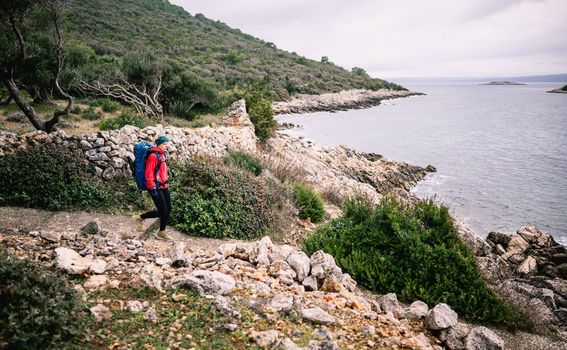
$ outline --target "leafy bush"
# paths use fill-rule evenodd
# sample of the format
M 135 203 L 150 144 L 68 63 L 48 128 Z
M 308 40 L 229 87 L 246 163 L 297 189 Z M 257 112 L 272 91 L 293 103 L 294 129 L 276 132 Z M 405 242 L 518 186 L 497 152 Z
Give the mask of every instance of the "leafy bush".
M 98 120 L 98 119 L 102 118 L 102 113 L 101 113 L 94 108 L 92 107 L 90 107 L 88 108 L 82 112 L 82 116 L 84 119 L 91 120 Z
M 229 164 L 248 171 L 252 173 L 257 176 L 261 174 L 263 170 L 262 163 L 261 165 L 260 161 L 249 154 L 241 151 L 234 150 L 230 150 L 224 158 L 225 164 Z
M 142 117 L 132 114 L 126 113 L 122 113 L 121 115 L 115 118 L 107 119 L 102 119 L 99 124 L 99 130 L 113 130 L 122 128 L 126 125 L 130 125 L 135 126 L 141 128 L 145 127 L 145 123 Z
M 401 300 L 408 302 L 420 299 L 432 306 L 438 303 L 447 303 L 461 315 L 471 320 L 507 325 L 512 327 L 521 326 L 521 316 L 500 300 L 487 286 L 481 276 L 470 251 L 460 240 L 447 208 L 436 206 L 432 200 L 421 201 L 413 205 L 401 203 L 392 198 L 387 198 L 374 208 L 367 200 L 361 199 L 348 200 L 345 204 L 344 215 L 321 228 L 304 242 L 305 250 L 310 253 L 320 249 L 334 256 L 339 265 L 363 286 L 380 293 L 395 292 Z
M 70 341 L 82 334 L 85 315 L 83 311 L 84 307 L 78 294 L 60 274 L 47 269 L 37 263 L 33 262 L 7 258 L 4 254 L 0 253 L 0 315 L 0 338 L 7 343 L 8 348 L 15 349 L 30 349 L 63 348 L 62 344 Z
M 192 121 L 194 120 L 198 117 L 197 113 L 190 109 L 193 107 L 189 104 L 183 101 L 173 101 L 169 106 L 169 113 L 170 113 L 180 118 L 187 119 L 185 120 Z
M 255 129 L 255 133 L 262 142 L 265 142 L 271 136 L 277 125 L 277 122 L 274 117 L 275 115 L 271 105 L 270 101 L 264 98 L 259 98 L 261 99 L 247 101 L 247 110 L 249 114 L 251 120 L 254 125 Z
M 87 104 L 92 107 L 101 107 L 101 109 L 105 112 L 109 113 L 110 112 L 114 112 L 120 109 L 121 108 L 121 104 L 108 98 L 99 98 L 91 100 L 87 102 Z
M 273 226 L 278 220 L 279 213 L 285 210 L 287 197 L 281 190 L 260 178 L 239 169 L 208 158 L 195 158 L 191 161 L 183 162 L 172 166 L 172 194 L 175 198 L 171 219 L 178 229 L 192 235 L 219 238 L 229 237 L 242 239 L 246 239 L 258 237 L 278 228 Z
M 107 205 L 109 198 L 100 182 L 93 177 L 95 168 L 84 163 L 82 153 L 72 151 L 67 148 L 56 145 L 49 145 L 45 146 L 35 146 L 28 149 L 21 149 L 0 159 L 0 204 L 20 205 L 59 210 L 72 207 L 94 208 Z
M 294 183 L 293 186 L 294 200 L 297 207 L 299 211 L 299 217 L 303 219 L 309 218 L 314 223 L 318 222 L 322 220 L 325 214 L 324 205 L 321 196 L 317 193 L 310 187 L 304 184 L 298 183 Z

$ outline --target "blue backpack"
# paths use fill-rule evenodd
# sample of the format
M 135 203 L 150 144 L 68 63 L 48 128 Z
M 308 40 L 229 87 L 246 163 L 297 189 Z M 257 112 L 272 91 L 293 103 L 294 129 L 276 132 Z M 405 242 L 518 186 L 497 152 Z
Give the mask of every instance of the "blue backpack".
M 151 153 L 155 153 L 158 158 L 158 164 L 155 169 L 154 174 L 157 181 L 157 174 L 161 165 L 162 161 L 159 152 L 150 152 L 152 145 L 146 141 L 142 141 L 134 146 L 134 153 L 135 159 L 130 165 L 132 170 L 132 174 L 135 179 L 138 189 L 141 192 L 147 189 L 145 175 L 145 168 L 147 159 Z M 156 184 L 159 185 L 156 180 Z

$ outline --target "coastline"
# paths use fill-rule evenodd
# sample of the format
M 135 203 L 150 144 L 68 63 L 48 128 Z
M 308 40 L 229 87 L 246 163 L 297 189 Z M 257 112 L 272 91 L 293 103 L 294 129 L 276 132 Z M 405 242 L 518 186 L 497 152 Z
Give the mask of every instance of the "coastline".
M 424 93 L 411 91 L 400 91 L 385 89 L 376 90 L 356 89 L 354 90 L 346 90 L 336 93 L 327 93 L 319 95 L 296 94 L 291 100 L 272 103 L 272 107 L 276 115 L 287 114 L 300 114 L 314 112 L 327 111 L 331 112 L 348 110 L 353 109 L 361 109 L 379 105 L 382 100 L 407 97 L 412 96 L 425 95 Z

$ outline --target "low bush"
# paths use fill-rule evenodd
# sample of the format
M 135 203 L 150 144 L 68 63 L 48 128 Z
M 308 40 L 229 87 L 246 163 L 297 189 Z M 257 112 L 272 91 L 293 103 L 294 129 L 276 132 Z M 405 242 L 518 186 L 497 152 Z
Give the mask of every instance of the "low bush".
M 237 167 L 248 171 L 257 176 L 261 175 L 263 169 L 262 165 L 259 160 L 247 153 L 241 151 L 235 150 L 230 150 L 224 158 L 225 164 L 232 165 Z
M 321 196 L 310 187 L 304 184 L 298 183 L 293 183 L 293 191 L 295 204 L 299 211 L 299 217 L 303 219 L 310 218 L 311 222 L 316 223 L 322 220 L 325 214 L 324 205 Z
M 228 166 L 213 159 L 198 157 L 191 160 L 172 165 L 171 187 L 175 202 L 171 216 L 172 223 L 179 229 L 184 232 L 192 235 L 219 238 L 229 237 L 243 239 L 255 238 L 279 229 L 273 225 L 282 221 L 278 218 L 286 209 L 289 204 L 288 195 L 279 188 L 261 178 L 233 166 Z
M 46 146 L 35 146 L 28 149 L 21 149 L 0 159 L 0 204 L 7 205 L 22 205 L 57 210 L 74 207 L 90 209 L 108 205 L 109 197 L 99 180 L 94 178 L 94 167 L 85 163 L 83 154 L 58 145 L 48 145 Z
M 99 130 L 113 130 L 122 128 L 126 125 L 130 125 L 135 126 L 141 128 L 145 127 L 145 123 L 143 118 L 137 115 L 126 113 L 122 113 L 121 115 L 115 118 L 107 119 L 102 119 L 99 124 Z
M 270 100 L 261 97 L 260 99 L 247 101 L 247 110 L 251 120 L 255 128 L 255 133 L 262 143 L 271 137 L 277 125 L 277 121 L 275 119 L 275 115 Z
M 346 201 L 343 216 L 320 228 L 303 243 L 308 254 L 320 249 L 334 256 L 338 264 L 361 285 L 379 293 L 395 292 L 402 301 L 410 302 L 420 299 L 432 306 L 438 303 L 447 303 L 461 315 L 470 320 L 516 327 L 525 327 L 523 316 L 517 311 L 504 304 L 485 283 L 470 251 L 460 240 L 447 208 L 435 205 L 432 200 L 424 200 L 412 205 L 401 203 L 392 198 L 387 198 L 375 207 L 366 200 L 360 198 Z
M 44 267 L 36 262 L 8 258 L 0 252 L 0 347 L 3 340 L 9 349 L 50 349 L 65 348 L 64 344 L 76 339 L 83 334 L 84 323 L 86 316 L 81 298 L 60 273 L 55 272 Z
M 92 107 L 88 107 L 87 109 L 82 112 L 82 118 L 89 120 L 98 120 L 102 118 L 102 113 L 98 111 L 94 108 Z
M 89 100 L 87 104 L 92 107 L 100 107 L 103 111 L 108 113 L 117 111 L 121 108 L 121 104 L 108 98 L 98 98 L 97 99 Z

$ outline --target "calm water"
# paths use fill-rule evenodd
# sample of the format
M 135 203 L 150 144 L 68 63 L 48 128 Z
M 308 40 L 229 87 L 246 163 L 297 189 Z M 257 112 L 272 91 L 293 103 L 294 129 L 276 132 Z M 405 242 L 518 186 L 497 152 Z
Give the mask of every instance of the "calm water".
M 289 135 L 303 136 L 329 146 L 343 144 L 363 151 L 379 153 L 387 157 L 423 166 L 434 165 L 439 172 L 430 175 L 412 191 L 422 197 L 436 196 L 437 200 L 447 204 L 455 214 L 480 234 L 485 235 L 490 231 L 512 232 L 524 225 L 535 225 L 543 231 L 551 233 L 560 243 L 567 244 L 567 95 L 546 93 L 546 91 L 564 85 L 547 83 L 521 86 L 481 86 L 476 84 L 426 85 L 406 85 L 411 90 L 424 92 L 428 95 L 388 101 L 374 108 L 334 113 L 323 112 L 304 115 L 282 115 L 277 120 L 303 125 L 303 129 L 286 130 Z

